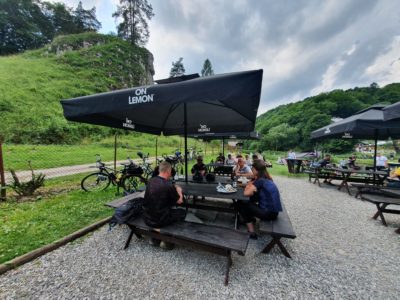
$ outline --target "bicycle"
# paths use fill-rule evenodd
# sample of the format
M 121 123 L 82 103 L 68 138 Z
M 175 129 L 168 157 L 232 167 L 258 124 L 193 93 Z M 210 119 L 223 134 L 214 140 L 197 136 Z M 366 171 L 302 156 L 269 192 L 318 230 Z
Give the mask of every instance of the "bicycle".
M 145 154 L 140 151 L 136 154 L 142 159 L 142 163 L 139 164 L 141 168 L 142 168 L 144 172 L 143 177 L 147 179 L 153 175 L 154 171 L 154 170 L 151 166 L 151 164 L 153 163 L 149 162 L 148 163 L 149 153 Z
M 184 164 L 184 156 L 183 156 L 180 154 L 182 153 L 177 150 L 174 155 L 168 155 L 168 156 L 164 154 L 162 155 L 164 160 L 170 163 L 172 167 L 172 176 L 175 176 L 175 173 L 177 173 L 180 171 L 181 174 L 183 174 Z
M 100 155 L 96 154 L 96 166 L 99 170 L 99 171 L 88 175 L 83 178 L 81 182 L 81 187 L 85 192 L 94 191 L 102 191 L 108 188 L 111 184 L 118 187 L 118 192 L 120 187 L 126 192 L 130 193 L 138 189 L 140 183 L 147 183 L 147 181 L 142 175 L 144 170 L 139 166 L 138 166 L 128 157 L 129 164 L 121 164 L 125 167 L 121 171 L 110 168 L 105 166 L 105 163 L 102 162 Z

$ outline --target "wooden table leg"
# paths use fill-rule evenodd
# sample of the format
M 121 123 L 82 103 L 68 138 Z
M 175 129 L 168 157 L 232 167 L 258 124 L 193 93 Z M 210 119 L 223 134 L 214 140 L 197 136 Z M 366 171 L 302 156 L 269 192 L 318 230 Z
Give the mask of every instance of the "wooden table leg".
M 377 211 L 372 218 L 375 219 L 377 219 L 379 216 L 379 207 Z M 387 206 L 387 204 L 383 204 L 382 207 L 382 209 L 385 209 Z M 377 204 L 376 204 L 377 206 L 379 205 Z
M 380 204 L 376 204 L 378 211 L 379 215 L 384 226 L 387 226 L 387 224 L 384 217 L 382 210 L 383 208 L 384 210 L 384 206 L 383 204 L 381 208 L 379 205 Z
M 128 225 L 131 230 L 131 231 L 125 244 L 124 249 L 127 249 L 129 245 L 131 240 L 134 233 L 134 231 L 133 227 L 132 227 Z
M 230 268 L 232 264 L 232 262 L 231 251 L 227 251 L 227 258 L 226 269 L 225 276 L 224 285 L 227 286 L 229 282 L 229 274 Z
M 278 246 L 281 251 L 286 257 L 291 258 L 291 257 L 289 253 L 285 247 L 283 245 L 280 240 L 280 238 L 273 237 L 272 241 L 268 244 L 266 246 L 261 252 L 264 253 L 269 253 L 275 245 L 279 245 Z

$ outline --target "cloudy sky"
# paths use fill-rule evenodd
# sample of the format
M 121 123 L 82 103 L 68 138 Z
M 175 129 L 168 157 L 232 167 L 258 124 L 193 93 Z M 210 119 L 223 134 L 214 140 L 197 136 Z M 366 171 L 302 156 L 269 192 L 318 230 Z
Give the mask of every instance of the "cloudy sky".
M 262 98 L 259 113 L 282 104 L 301 100 L 306 97 L 336 89 L 345 89 L 357 86 L 367 86 L 376 81 L 381 86 L 394 82 L 400 82 L 400 24 L 399 1 L 395 0 L 281 0 L 149 0 L 153 7 L 155 15 L 149 23 L 150 29 L 150 38 L 147 48 L 153 53 L 155 60 L 155 79 L 168 77 L 172 62 L 182 57 L 187 74 L 201 71 L 204 60 L 209 57 L 215 73 L 222 73 L 254 69 L 264 69 Z M 116 24 L 111 15 L 116 9 L 119 0 L 82 0 L 84 7 L 89 8 L 96 6 L 98 19 L 102 22 L 102 33 L 116 32 Z M 78 0 L 63 0 L 70 6 L 76 7 Z

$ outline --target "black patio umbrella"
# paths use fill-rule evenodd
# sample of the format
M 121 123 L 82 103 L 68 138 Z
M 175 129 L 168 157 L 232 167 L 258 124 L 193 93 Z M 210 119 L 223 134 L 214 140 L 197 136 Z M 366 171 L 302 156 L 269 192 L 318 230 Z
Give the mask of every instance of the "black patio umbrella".
M 193 134 L 189 134 L 188 137 L 203 139 L 204 141 L 208 141 L 220 139 L 222 140 L 222 151 L 224 157 L 224 142 L 226 139 L 230 139 L 251 140 L 257 140 L 261 139 L 262 135 L 257 132 L 253 131 L 249 132 L 237 132 L 215 133 Z
M 311 138 L 315 139 L 338 138 L 375 139 L 374 165 L 374 169 L 376 169 L 376 161 L 377 143 L 378 139 L 396 138 L 400 138 L 400 120 L 384 121 L 383 112 L 383 108 L 386 106 L 379 105 L 375 105 L 360 111 L 349 117 L 316 130 L 311 133 Z
M 248 71 L 203 77 L 180 82 L 139 87 L 115 91 L 61 101 L 66 119 L 79 122 L 137 131 L 154 134 L 175 135 L 183 134 L 185 138 L 185 154 L 187 150 L 187 135 L 199 133 L 213 133 L 253 131 L 260 99 L 263 70 Z M 185 160 L 186 178 L 187 180 L 187 155 Z
M 395 119 L 400 119 L 400 102 L 398 102 L 391 105 L 387 106 L 383 109 L 384 120 L 387 121 Z

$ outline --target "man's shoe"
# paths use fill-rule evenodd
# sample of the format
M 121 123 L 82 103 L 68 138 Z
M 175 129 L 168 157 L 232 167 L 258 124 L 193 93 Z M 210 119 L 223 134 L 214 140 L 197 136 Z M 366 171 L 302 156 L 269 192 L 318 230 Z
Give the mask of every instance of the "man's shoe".
M 167 242 L 163 241 L 162 240 L 160 244 L 160 248 L 161 248 L 165 250 L 170 250 L 174 249 L 174 244 L 172 243 Z
M 159 240 L 154 238 L 150 238 L 149 243 L 149 244 L 153 246 L 158 246 L 156 247 L 160 246 L 160 242 L 162 241 Z

